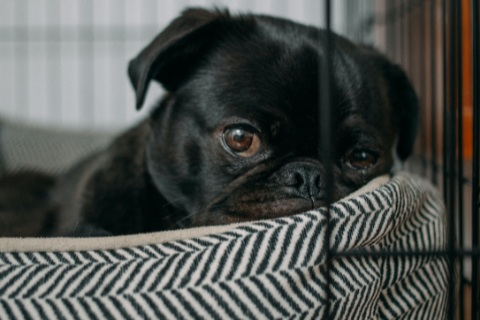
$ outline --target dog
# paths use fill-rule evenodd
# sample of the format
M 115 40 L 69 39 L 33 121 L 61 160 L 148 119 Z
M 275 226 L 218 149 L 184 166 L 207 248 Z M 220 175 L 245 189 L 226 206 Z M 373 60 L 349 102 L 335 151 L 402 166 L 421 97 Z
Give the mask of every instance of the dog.
M 275 218 L 301 213 L 326 205 L 326 169 L 333 175 L 332 197 L 334 201 L 343 198 L 376 177 L 390 172 L 396 155 L 403 161 L 412 153 L 418 123 L 418 100 L 411 84 L 402 70 L 373 49 L 356 44 L 332 33 L 330 97 L 332 118 L 331 155 L 333 162 L 331 168 L 325 168 L 320 141 L 321 120 L 319 114 L 320 78 L 325 50 L 326 31 L 283 19 L 259 15 L 230 15 L 228 11 L 195 9 L 187 9 L 129 63 L 128 73 L 136 93 L 136 108 L 141 109 L 151 80 L 157 81 L 168 91 L 148 118 L 114 140 L 109 147 L 81 161 L 64 174 L 54 177 L 32 172 L 22 174 L 31 187 L 23 185 L 21 190 L 37 190 L 28 213 L 15 201 L 3 199 L 2 235 L 19 236 L 87 236 L 120 235 Z M 18 173 L 0 179 L 0 187 L 18 185 Z M 42 204 L 32 212 L 35 201 Z M 9 217 L 15 211 L 16 219 Z

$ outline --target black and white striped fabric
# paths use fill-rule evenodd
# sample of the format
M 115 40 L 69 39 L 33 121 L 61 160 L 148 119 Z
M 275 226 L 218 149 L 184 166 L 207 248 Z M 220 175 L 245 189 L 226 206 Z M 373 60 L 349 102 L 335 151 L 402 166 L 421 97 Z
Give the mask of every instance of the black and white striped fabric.
M 324 243 L 327 222 L 324 209 L 294 216 L 243 226 L 221 234 L 215 234 L 199 238 L 117 250 L 70 252 L 0 253 L 0 318 L 5 319 L 325 319 L 327 298 L 330 302 L 330 319 L 444 319 L 446 310 L 448 270 L 446 259 L 440 256 L 380 256 L 348 257 L 332 254 L 327 275 L 326 249 Z M 334 251 L 376 250 L 409 251 L 445 249 L 446 243 L 443 205 L 439 194 L 428 182 L 405 173 L 397 173 L 386 185 L 372 192 L 334 204 L 331 211 L 330 230 L 330 249 Z

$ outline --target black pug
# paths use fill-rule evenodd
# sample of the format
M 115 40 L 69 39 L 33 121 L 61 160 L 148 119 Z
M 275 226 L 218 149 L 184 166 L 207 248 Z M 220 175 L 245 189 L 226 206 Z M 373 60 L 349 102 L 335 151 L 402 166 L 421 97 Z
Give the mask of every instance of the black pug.
M 3 177 L 3 188 L 13 193 L 16 185 L 34 192 L 27 205 L 22 205 L 26 191 L 3 200 L 2 234 L 11 236 L 118 235 L 273 218 L 291 215 L 322 206 L 325 199 L 324 169 L 319 137 L 319 69 L 325 50 L 325 31 L 274 17 L 254 15 L 230 16 L 229 12 L 188 9 L 160 34 L 130 63 L 128 72 L 137 96 L 137 109 L 141 108 L 151 79 L 160 82 L 168 92 L 146 120 L 117 138 L 108 148 L 85 159 L 58 178 L 29 173 L 20 174 Z M 375 177 L 390 172 L 394 161 L 394 147 L 400 159 L 406 159 L 412 150 L 416 133 L 418 114 L 417 97 L 404 72 L 375 51 L 355 44 L 335 34 L 333 38 L 331 98 L 334 156 L 334 200 L 338 200 L 359 188 Z

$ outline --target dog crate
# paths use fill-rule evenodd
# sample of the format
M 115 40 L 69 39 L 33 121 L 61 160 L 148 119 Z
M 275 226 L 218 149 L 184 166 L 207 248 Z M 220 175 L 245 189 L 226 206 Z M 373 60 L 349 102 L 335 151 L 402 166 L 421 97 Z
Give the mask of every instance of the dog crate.
M 448 230 L 449 235 L 448 248 L 445 252 L 432 252 L 428 254 L 441 254 L 447 256 L 450 262 L 450 290 L 448 302 L 448 319 L 479 319 L 479 313 L 479 223 L 478 210 L 479 204 L 479 102 L 479 58 L 479 1 L 441 1 L 431 0 L 429 1 L 376 1 L 375 17 L 374 21 L 376 46 L 391 59 L 404 67 L 414 85 L 421 104 L 421 119 L 415 155 L 406 165 L 407 169 L 427 177 L 442 190 L 444 200 L 448 210 Z M 453 284 L 457 280 L 460 286 L 458 297 Z M 455 266 L 457 261 L 460 279 L 456 279 Z M 454 302 L 457 295 L 459 304 L 455 310 Z
M 326 256 L 374 257 L 444 257 L 447 262 L 449 291 L 444 306 L 448 319 L 479 319 L 480 292 L 479 179 L 480 150 L 479 51 L 479 0 L 376 0 L 230 1 L 91 1 L 61 2 L 57 0 L 34 1 L 22 0 L 0 0 L 0 75 L 0 110 L 3 118 L 44 126 L 55 126 L 57 130 L 74 127 L 84 133 L 71 132 L 71 140 L 63 140 L 51 146 L 44 142 L 52 140 L 51 131 L 39 133 L 40 129 L 8 124 L 2 127 L 17 141 L 15 150 L 28 149 L 33 153 L 19 153 L 13 160 L 10 153 L 0 153 L 0 168 L 30 165 L 28 161 L 21 163 L 17 160 L 37 156 L 50 147 L 65 150 L 64 160 L 54 164 L 48 157 L 42 160 L 41 168 L 52 171 L 67 167 L 77 158 L 74 150 L 83 149 L 89 152 L 105 145 L 113 133 L 145 116 L 147 108 L 140 115 L 134 112 L 134 97 L 125 73 L 127 61 L 186 6 L 228 7 L 232 10 L 259 12 L 286 17 L 300 22 L 317 25 L 342 34 L 357 42 L 372 45 L 406 70 L 418 94 L 421 107 L 420 125 L 414 155 L 401 168 L 427 178 L 442 191 L 447 210 L 448 244 L 445 250 L 398 251 L 392 250 L 375 252 L 367 251 L 332 252 L 328 250 L 330 228 L 328 222 L 325 236 Z M 329 81 L 322 83 L 320 100 L 323 136 L 329 136 Z M 326 276 L 326 315 L 335 307 L 328 302 L 332 284 Z M 162 91 L 158 86 L 152 89 L 145 105 L 151 105 Z M 27 131 L 39 141 L 25 145 L 26 138 L 18 138 Z M 85 132 L 108 128 L 107 132 L 95 133 L 95 138 Z M 408 301 L 397 301 L 398 309 L 408 307 Z M 329 79 L 329 69 L 321 70 L 322 78 Z M 330 142 L 326 138 L 321 145 L 328 150 Z M 327 222 L 333 212 L 326 209 Z M 326 263 L 327 276 L 332 264 Z M 331 165 L 332 158 L 324 160 Z M 327 66 L 330 57 L 326 54 Z

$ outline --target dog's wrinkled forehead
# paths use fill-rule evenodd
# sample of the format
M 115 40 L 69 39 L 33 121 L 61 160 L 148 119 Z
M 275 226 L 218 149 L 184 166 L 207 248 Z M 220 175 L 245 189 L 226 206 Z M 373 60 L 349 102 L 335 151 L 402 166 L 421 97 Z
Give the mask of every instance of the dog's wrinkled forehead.
M 228 12 L 191 9 L 186 11 L 153 40 L 129 65 L 129 74 L 137 95 L 137 108 L 141 108 L 151 80 L 157 80 L 170 92 L 183 102 L 175 104 L 176 113 L 183 113 L 181 109 L 187 109 L 193 114 L 204 115 L 206 126 L 217 126 L 222 118 L 237 116 L 262 122 L 268 118 L 277 117 L 295 123 L 312 121 L 312 129 L 318 129 L 318 114 L 321 82 L 322 56 L 325 51 L 325 31 L 277 18 L 251 15 L 230 16 Z M 332 113 L 334 118 L 333 128 L 339 129 L 350 126 L 350 132 L 371 132 L 371 136 L 398 135 L 397 152 L 403 160 L 411 153 L 415 136 L 418 111 L 418 105 L 415 93 L 403 71 L 373 50 L 356 45 L 344 38 L 333 35 L 332 76 L 330 87 Z
M 252 39 L 240 42 L 232 41 L 232 45 L 220 48 L 208 58 L 208 62 L 204 68 L 200 68 L 192 81 L 188 83 L 184 89 L 190 91 L 196 97 L 200 98 L 198 107 L 210 114 L 213 108 L 218 110 L 218 114 L 225 112 L 224 116 L 231 116 L 243 113 L 260 116 L 265 113 L 273 117 L 279 117 L 289 121 L 294 114 L 310 112 L 318 106 L 318 70 L 317 55 L 313 49 L 306 46 L 295 48 L 291 48 L 269 41 Z
M 315 122 L 318 118 L 319 98 L 319 71 L 323 48 L 322 42 L 310 37 L 308 33 L 296 32 L 293 27 L 287 30 L 263 22 L 258 24 L 258 28 L 247 34 L 238 37 L 234 36 L 223 39 L 204 59 L 202 66 L 198 68 L 190 81 L 181 89 L 181 93 L 188 91 L 196 103 L 189 104 L 210 118 L 212 126 L 220 123 L 225 117 L 245 117 L 258 122 L 278 122 L 286 125 L 300 121 L 304 123 L 310 122 L 316 128 Z M 336 48 L 334 59 L 332 94 L 334 114 L 338 123 L 352 124 L 354 117 L 364 119 L 363 131 L 368 123 L 374 125 L 392 125 L 385 121 L 378 121 L 378 119 L 390 119 L 389 115 L 370 111 L 379 109 L 375 105 L 388 103 L 387 99 L 376 92 L 378 86 L 374 73 L 364 70 L 366 66 L 360 62 L 365 59 L 359 49 L 340 43 Z M 270 27 L 264 29 L 265 24 Z

